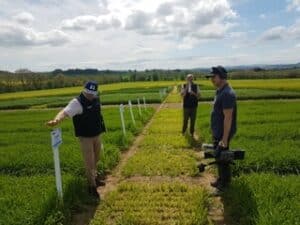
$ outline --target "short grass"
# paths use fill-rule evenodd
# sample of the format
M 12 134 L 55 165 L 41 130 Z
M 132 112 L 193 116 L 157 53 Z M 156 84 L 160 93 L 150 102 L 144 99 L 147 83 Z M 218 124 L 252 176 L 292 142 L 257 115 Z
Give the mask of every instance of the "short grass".
M 0 100 L 5 100 L 25 98 L 43 97 L 56 96 L 67 96 L 65 95 L 71 96 L 76 95 L 81 92 L 82 88 L 81 86 L 77 87 L 73 87 L 54 89 L 42 90 L 32 91 L 28 91 L 13 93 L 8 93 L 0 94 Z M 157 82 L 137 82 L 119 83 L 100 85 L 99 88 L 100 92 L 107 92 L 118 91 L 118 93 L 122 92 L 123 89 L 140 89 L 159 88 L 165 88 L 169 86 L 174 86 L 176 82 L 172 81 L 161 81 Z
M 229 80 L 229 83 L 236 89 L 265 89 L 271 90 L 292 91 L 300 91 L 300 79 L 252 79 L 250 80 Z M 201 89 L 213 89 L 212 85 L 210 80 L 199 80 L 195 81 L 203 88 Z
M 296 99 L 300 98 L 300 91 L 291 91 L 279 90 L 250 88 L 240 89 L 235 89 L 238 101 L 239 100 L 250 100 L 271 99 Z M 215 94 L 215 90 L 202 89 L 204 90 L 201 90 L 201 97 L 198 101 L 213 101 Z M 182 99 L 179 93 L 175 94 L 172 94 L 165 100 L 169 103 L 177 103 L 182 102 Z
M 42 173 L 53 174 L 53 155 L 50 144 L 50 129 L 45 126 L 44 123 L 55 116 L 58 110 L 31 110 L 29 111 L 0 112 L 1 117 L 0 138 L 0 173 L 20 175 L 25 174 L 29 175 Z M 103 134 L 102 138 L 104 145 L 104 149 L 99 167 L 102 171 L 111 169 L 119 160 L 120 151 L 128 147 L 133 140 L 134 136 L 141 130 L 143 126 L 155 111 L 151 108 L 142 111 L 143 117 L 138 116 L 138 111 L 135 107 L 134 112 L 137 121 L 136 126 L 133 126 L 128 108 L 126 109 L 125 116 L 127 131 L 127 135 L 125 138 L 122 133 L 119 112 L 118 108 L 108 108 L 103 110 L 104 117 L 107 128 L 107 133 Z M 61 166 L 63 171 L 74 174 L 83 174 L 84 169 L 81 152 L 78 141 L 74 136 L 73 126 L 71 120 L 67 120 L 62 124 L 63 138 L 63 143 L 60 148 L 60 152 Z
M 166 147 L 158 148 L 154 146 L 149 147 L 144 149 L 140 149 L 133 157 L 128 160 L 122 171 L 122 175 L 126 177 L 137 176 L 169 176 L 173 177 L 178 176 L 195 176 L 199 174 L 199 171 L 197 167 L 197 158 L 194 153 L 188 151 L 190 150 L 174 149 L 167 149 Z
M 52 96 L 44 97 L 22 98 L 18 99 L 0 100 L 0 109 L 27 109 L 35 106 L 35 107 L 39 106 L 41 108 L 50 108 L 63 107 L 68 104 L 68 102 L 76 96 L 77 96 L 79 92 L 73 96 Z M 162 99 L 159 93 L 159 89 L 155 92 L 147 92 L 125 93 L 118 93 L 104 94 L 100 96 L 102 106 L 103 105 L 126 104 L 128 104 L 128 101 L 131 100 L 133 104 L 137 104 L 138 100 L 136 99 L 140 99 L 140 103 L 143 104 L 143 98 L 145 97 L 147 103 L 160 103 Z
M 191 150 L 192 144 L 187 137 L 181 134 L 182 118 L 182 109 L 163 109 L 154 116 L 153 122 L 149 128 L 145 137 L 139 147 L 139 151 L 131 158 L 129 159 L 122 172 L 123 176 L 137 176 L 135 175 L 150 176 L 194 176 L 198 175 L 197 162 L 198 159 L 193 151 Z
M 246 150 L 246 159 L 240 162 L 234 167 L 236 172 L 265 172 L 270 171 L 280 173 L 299 173 L 300 169 L 300 153 L 299 149 L 300 145 L 300 131 L 299 127 L 300 115 L 299 101 L 288 102 L 280 101 L 254 101 L 250 102 L 242 102 L 238 103 L 238 131 L 231 144 L 232 148 L 240 148 Z M 198 124 L 201 136 L 206 142 L 211 142 L 209 111 L 210 113 L 212 105 L 206 104 L 199 107 Z
M 83 162 L 77 139 L 75 138 L 71 120 L 67 120 L 61 125 L 63 132 L 63 143 L 60 148 L 60 153 L 61 167 L 63 175 L 64 195 L 64 208 L 59 204 L 56 193 L 54 175 L 53 154 L 50 145 L 50 128 L 45 127 L 44 123 L 55 116 L 58 110 L 19 110 L 17 111 L 0 111 L 0 118 L 1 125 L 0 130 L 0 190 L 1 194 L 0 199 L 0 224 L 11 225 L 27 224 L 28 225 L 56 225 L 69 224 L 70 217 L 73 209 L 78 209 L 82 203 L 91 203 L 92 201 L 87 193 Z M 135 106 L 134 113 L 136 120 L 136 126 L 133 125 L 128 107 L 125 110 L 125 117 L 127 133 L 125 138 L 122 133 L 119 112 L 119 108 L 104 108 L 103 113 L 107 128 L 107 132 L 101 136 L 104 144 L 104 148 L 101 153 L 101 161 L 98 166 L 99 172 L 104 173 L 111 169 L 118 163 L 121 151 L 127 148 L 133 140 L 134 136 L 139 133 L 144 125 L 150 118 L 154 112 L 153 108 L 142 109 L 142 116 L 139 116 L 138 110 Z
M 92 200 L 87 195 L 84 182 L 78 178 L 68 175 L 63 175 L 64 203 L 64 207 L 58 203 L 55 185 L 55 181 L 53 176 L 44 176 L 40 175 L 27 177 L 20 177 L 0 175 L 0 190 L 1 194 L 0 201 L 0 224 L 3 225 L 44 225 L 55 225 L 68 223 L 70 220 L 71 209 L 79 207 L 83 202 L 87 203 Z
M 250 174 L 252 175 L 243 176 L 235 179 L 227 192 L 226 192 L 224 197 L 225 211 L 232 219 L 230 224 L 237 225 L 241 224 L 246 225 L 293 225 L 300 224 L 300 191 L 300 177 L 294 175 L 281 177 L 273 174 Z
M 179 183 L 163 183 L 159 184 L 141 183 L 126 183 L 119 184 L 116 190 L 110 193 L 100 207 L 90 225 L 118 224 L 121 225 L 167 225 L 165 224 L 172 225 L 182 224 L 189 225 L 205 225 L 210 224 L 207 218 L 208 195 L 203 188 Z

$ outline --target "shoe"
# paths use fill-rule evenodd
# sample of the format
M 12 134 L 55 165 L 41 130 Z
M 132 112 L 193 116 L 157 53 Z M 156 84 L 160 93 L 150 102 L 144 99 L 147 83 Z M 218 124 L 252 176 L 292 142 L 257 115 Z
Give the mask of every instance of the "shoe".
M 104 176 L 98 173 L 97 174 L 97 175 L 95 179 L 95 182 L 97 187 L 101 186 L 105 186 L 104 178 L 105 180 Z
M 216 189 L 211 193 L 211 196 L 215 197 L 219 197 L 222 196 L 223 192 L 222 190 Z
M 89 186 L 88 189 L 89 194 L 94 197 L 98 200 L 100 200 L 100 195 L 97 190 L 97 188 L 93 186 Z
M 216 181 L 210 183 L 211 186 L 215 188 L 217 188 L 220 182 L 219 178 L 218 180 L 217 178 Z
M 96 178 L 95 180 L 96 184 L 97 187 L 104 186 L 107 184 L 105 182 L 101 180 Z

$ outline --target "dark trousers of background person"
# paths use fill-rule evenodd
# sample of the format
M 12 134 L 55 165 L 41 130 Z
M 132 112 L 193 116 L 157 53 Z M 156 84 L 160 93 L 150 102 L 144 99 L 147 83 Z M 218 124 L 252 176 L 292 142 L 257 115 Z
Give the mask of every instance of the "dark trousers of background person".
M 217 164 L 218 172 L 218 176 L 219 174 L 218 181 L 222 186 L 226 186 L 230 183 L 231 179 L 231 171 L 230 164 L 228 163 L 219 163 Z M 213 143 L 215 148 L 216 148 L 221 140 L 219 140 L 213 137 Z M 230 138 L 228 141 L 228 147 L 223 151 L 229 150 L 229 148 Z
M 182 133 L 185 133 L 188 126 L 188 122 L 190 119 L 190 134 L 192 135 L 194 134 L 196 117 L 197 113 L 197 107 L 193 108 L 184 108 L 183 117 L 183 124 Z

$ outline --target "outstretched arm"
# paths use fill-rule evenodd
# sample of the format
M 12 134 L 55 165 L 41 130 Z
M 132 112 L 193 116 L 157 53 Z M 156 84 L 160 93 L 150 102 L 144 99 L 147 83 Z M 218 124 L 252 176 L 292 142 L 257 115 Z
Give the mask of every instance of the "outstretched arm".
M 62 110 L 56 115 L 54 119 L 49 121 L 46 123 L 47 125 L 52 127 L 57 125 L 61 122 L 67 117 L 69 116 L 65 113 L 64 109 Z

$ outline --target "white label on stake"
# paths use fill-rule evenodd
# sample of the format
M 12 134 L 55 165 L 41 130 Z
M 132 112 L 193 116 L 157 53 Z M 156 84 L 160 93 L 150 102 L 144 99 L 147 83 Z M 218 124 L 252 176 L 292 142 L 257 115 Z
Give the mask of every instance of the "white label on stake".
M 144 108 L 146 111 L 146 101 L 145 97 L 143 97 Z
M 140 101 L 140 99 L 137 99 L 138 104 L 139 114 L 142 115 Z
M 130 112 L 133 124 L 135 125 L 136 124 L 135 119 L 133 112 L 131 100 L 128 101 L 128 102 L 130 110 Z
M 55 172 L 56 186 L 58 194 L 58 195 L 62 201 L 63 196 L 62 183 L 61 172 L 59 154 L 59 146 L 62 142 L 62 138 L 61 129 L 57 128 L 58 129 L 54 129 L 51 133 L 51 141 L 53 152 L 54 160 Z
M 124 113 L 123 115 L 124 110 L 124 106 L 122 103 L 120 106 L 120 115 L 122 126 L 124 137 L 126 135 L 126 131 L 124 117 Z
M 52 148 L 54 148 L 59 147 L 59 146 L 62 142 L 62 138 L 61 129 L 59 128 L 54 129 L 51 133 L 51 140 Z

